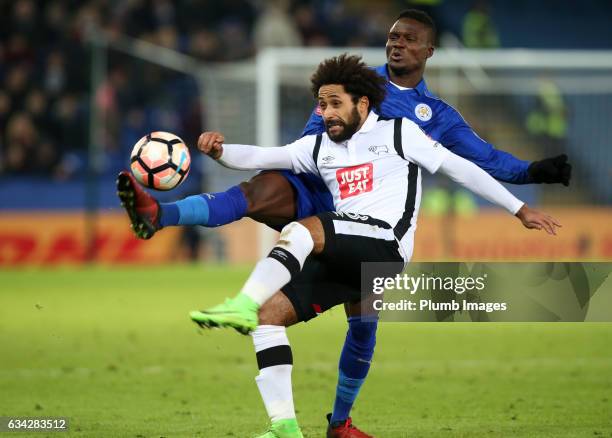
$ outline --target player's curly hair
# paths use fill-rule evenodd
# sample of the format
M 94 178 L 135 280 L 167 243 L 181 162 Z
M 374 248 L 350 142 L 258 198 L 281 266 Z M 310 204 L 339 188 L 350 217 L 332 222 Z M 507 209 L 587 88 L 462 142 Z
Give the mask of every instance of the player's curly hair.
M 345 54 L 327 59 L 320 63 L 315 73 L 311 76 L 312 92 L 315 99 L 318 98 L 319 89 L 325 85 L 342 85 L 347 93 L 351 94 L 354 104 L 364 95 L 369 99 L 369 109 L 374 108 L 378 110 L 385 96 L 386 91 L 385 87 L 386 83 L 386 79 L 378 74 L 374 69 L 368 67 L 362 60 L 360 56 L 354 55 Z

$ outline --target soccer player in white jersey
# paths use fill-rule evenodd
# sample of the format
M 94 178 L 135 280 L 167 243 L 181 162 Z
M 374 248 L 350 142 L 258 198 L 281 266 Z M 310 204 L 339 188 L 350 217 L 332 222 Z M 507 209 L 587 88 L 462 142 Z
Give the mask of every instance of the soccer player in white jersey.
M 301 437 L 293 405 L 291 385 L 292 354 L 284 327 L 308 319 L 312 295 L 316 289 L 335 290 L 322 308 L 314 310 L 320 312 L 340 303 L 357 303 L 361 300 L 360 281 L 361 262 L 408 262 L 411 257 L 421 191 L 420 184 L 421 166 L 432 173 L 440 171 L 477 194 L 501 206 L 520 219 L 525 227 L 543 229 L 551 235 L 559 225 L 552 217 L 530 209 L 479 167 L 449 151 L 423 133 L 417 125 L 406 119 L 382 120 L 374 112 L 384 97 L 384 79 L 366 66 L 359 57 L 343 55 L 323 61 L 311 79 L 313 92 L 319 103 L 327 133 L 304 137 L 284 147 L 274 148 L 226 144 L 223 134 L 210 132 L 201 135 L 198 144 L 199 149 L 227 167 L 235 169 L 290 169 L 296 172 L 318 172 L 334 197 L 335 212 L 327 212 L 291 223 L 284 227 L 277 243 L 268 256 L 259 262 L 236 297 L 208 310 L 191 312 L 191 318 L 202 327 L 231 327 L 242 333 L 252 333 L 260 372 L 256 380 L 272 424 L 269 431 L 261 437 Z M 362 432 L 350 436 L 369 436 Z

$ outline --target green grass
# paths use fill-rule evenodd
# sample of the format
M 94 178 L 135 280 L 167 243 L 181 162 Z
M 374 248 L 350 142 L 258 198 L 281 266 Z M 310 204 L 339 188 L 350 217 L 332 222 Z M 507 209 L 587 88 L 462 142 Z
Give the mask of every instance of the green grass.
M 0 416 L 63 416 L 71 418 L 71 433 L 52 436 L 121 437 L 247 437 L 266 428 L 267 418 L 253 379 L 257 373 L 251 340 L 232 331 L 200 331 L 188 320 L 188 311 L 213 304 L 236 291 L 248 273 L 247 269 L 215 267 L 171 267 L 167 268 L 58 270 L 50 271 L 0 271 Z M 375 361 L 353 413 L 356 424 L 378 437 L 612 437 L 612 324 L 420 324 L 384 323 L 380 325 Z M 306 437 L 324 437 L 324 416 L 330 409 L 334 394 L 337 362 L 345 331 L 343 312 L 340 307 L 314 321 L 288 330 L 294 352 L 294 392 L 299 419 Z

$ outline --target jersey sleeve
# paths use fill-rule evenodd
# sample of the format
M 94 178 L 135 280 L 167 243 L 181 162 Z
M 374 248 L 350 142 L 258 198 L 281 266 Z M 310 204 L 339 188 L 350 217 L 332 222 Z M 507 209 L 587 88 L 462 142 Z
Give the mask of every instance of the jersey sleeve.
M 321 117 L 319 106 L 317 105 L 312 112 L 310 117 L 306 124 L 306 125 L 302 133 L 302 137 L 308 135 L 316 135 L 325 132 L 325 128 L 322 116 Z
M 517 158 L 507 152 L 494 148 L 493 145 L 480 138 L 475 132 L 465 121 L 457 111 L 452 108 L 448 108 L 449 113 L 448 118 L 449 122 L 439 140 L 443 144 L 452 152 L 474 163 L 498 180 L 516 184 L 525 184 L 529 181 L 527 169 L 530 163 Z
M 288 151 L 291 158 L 292 166 L 294 173 L 319 173 L 313 157 L 313 152 L 316 139 L 316 135 L 309 135 L 296 140 L 296 141 L 285 146 L 282 148 Z
M 462 185 L 474 193 L 506 209 L 513 215 L 525 204 L 515 197 L 500 183 L 482 169 L 473 163 L 455 154 L 449 152 L 440 167 L 440 172 L 444 173 L 456 182 Z
M 307 136 L 301 138 L 290 144 L 280 147 L 262 147 L 249 145 L 233 144 L 224 144 L 222 156 L 217 160 L 221 165 L 229 168 L 239 170 L 255 170 L 288 169 L 292 170 L 296 173 L 317 173 L 318 171 L 313 156 L 313 151 L 316 140 L 316 136 Z
M 405 118 L 402 121 L 402 147 L 404 158 L 426 169 L 432 174 L 436 172 L 447 155 L 449 151 L 438 142 L 431 139 L 428 135 L 424 133 L 418 125 Z
M 289 152 L 281 148 L 263 147 L 250 145 L 234 144 L 224 144 L 222 155 L 217 161 L 222 165 L 229 168 L 237 170 L 255 170 L 292 169 L 292 162 Z

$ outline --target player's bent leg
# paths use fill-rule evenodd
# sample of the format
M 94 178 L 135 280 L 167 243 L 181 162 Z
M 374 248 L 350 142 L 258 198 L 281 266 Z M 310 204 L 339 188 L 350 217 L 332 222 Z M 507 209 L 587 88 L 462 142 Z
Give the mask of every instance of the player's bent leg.
M 176 202 L 164 203 L 159 204 L 159 208 L 157 229 L 168 226 L 195 225 L 210 227 L 216 227 L 228 224 L 247 216 L 271 226 L 283 226 L 295 218 L 295 193 L 290 183 L 278 171 L 269 171 L 255 176 L 251 180 L 232 187 L 223 192 L 211 193 L 204 193 L 187 197 Z
M 275 228 L 284 226 L 294 218 L 296 213 L 295 200 L 295 193 L 292 186 L 279 171 L 268 171 L 257 175 L 247 182 L 234 186 L 223 192 L 207 193 L 191 196 L 175 202 L 161 204 L 160 223 L 161 227 L 183 225 L 199 225 L 209 227 L 216 227 L 228 224 L 238 220 L 246 216 Z
M 121 171 L 117 179 L 117 192 L 123 206 L 128 214 L 135 233 L 140 239 L 150 239 L 152 235 L 163 227 L 185 225 L 200 225 L 210 227 L 215 227 L 227 224 L 240 219 L 247 214 L 247 200 L 242 190 L 237 185 L 223 192 L 190 196 L 175 202 L 165 203 L 160 203 L 140 186 L 131 174 L 126 171 Z
M 180 225 L 200 225 L 210 227 L 216 227 L 228 224 L 247 216 L 273 227 L 283 226 L 295 218 L 295 193 L 292 186 L 279 171 L 268 171 L 257 175 L 247 182 L 234 186 L 223 192 L 202 194 L 188 197 L 177 202 L 161 204 L 161 226 Z
M 291 376 L 293 361 L 292 353 L 286 332 L 286 327 L 297 323 L 297 316 L 292 304 L 282 292 L 278 292 L 260 308 L 259 313 L 260 324 L 252 333 L 259 371 L 258 375 L 255 379 L 271 423 L 267 432 L 257 438 L 298 438 L 302 436 L 296 417 L 293 400 Z
M 233 299 L 229 299 L 224 303 L 208 310 L 190 312 L 193 321 L 204 327 L 231 327 L 244 334 L 251 332 L 258 324 L 258 311 L 261 306 L 300 272 L 307 257 L 313 252 L 321 251 L 324 245 L 324 235 L 321 222 L 318 218 L 314 217 L 298 222 L 293 222 L 284 227 L 277 243 L 268 256 L 260 261 L 250 275 L 239 294 Z
M 150 204 L 155 206 L 155 215 L 147 214 L 148 223 L 128 210 L 130 218 L 140 238 L 151 238 L 156 231 L 166 226 L 195 225 L 215 227 L 231 223 L 247 216 L 278 230 L 293 220 L 315 215 L 323 211 L 333 210 L 333 202 L 327 189 L 320 187 L 324 184 L 310 175 L 296 175 L 288 171 L 266 171 L 255 176 L 251 180 L 232 187 L 223 192 L 194 195 L 175 202 L 159 203 L 134 181 L 128 189 L 118 186 L 123 205 L 127 205 L 130 191 L 138 191 L 136 208 L 142 211 L 141 204 L 148 209 Z

